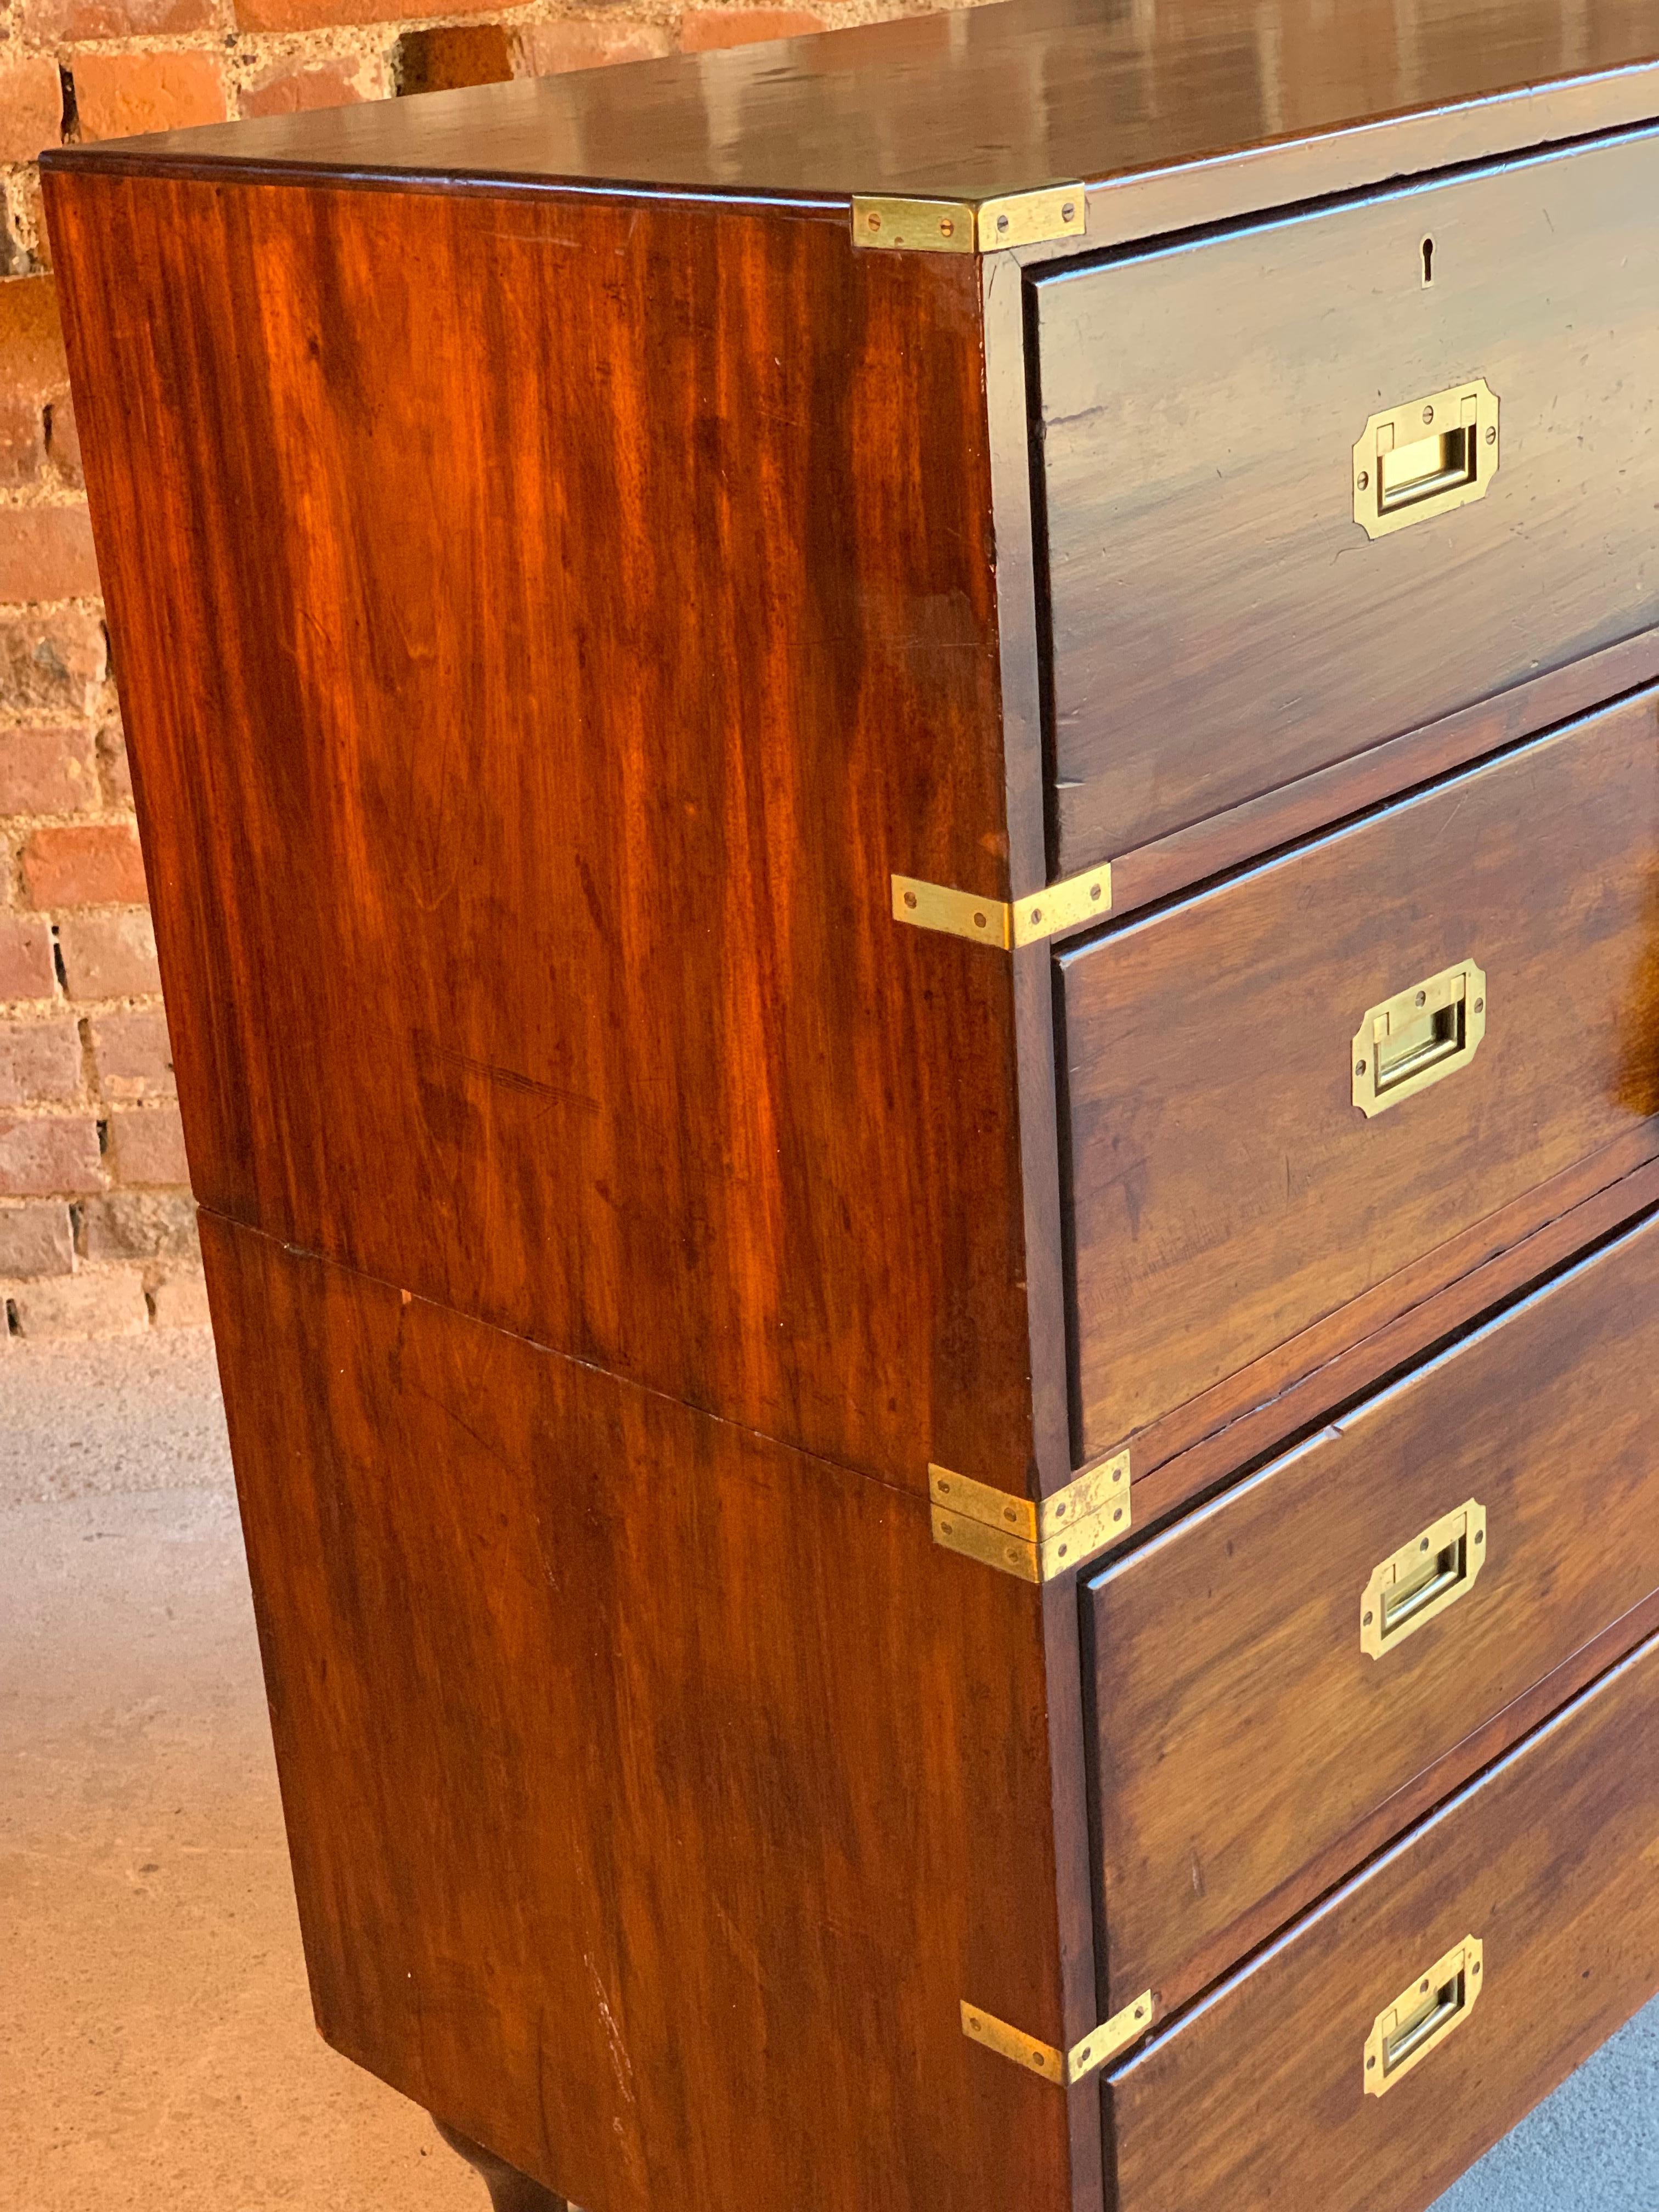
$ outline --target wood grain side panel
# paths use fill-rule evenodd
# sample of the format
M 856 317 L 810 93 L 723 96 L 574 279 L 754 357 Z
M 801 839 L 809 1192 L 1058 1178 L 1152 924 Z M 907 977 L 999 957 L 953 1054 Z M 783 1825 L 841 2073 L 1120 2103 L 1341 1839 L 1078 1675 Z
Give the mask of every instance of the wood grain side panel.
M 1410 1267 L 1419 1301 L 1437 1288 L 1431 1255 L 1443 1249 L 1449 1279 L 1459 1237 L 1615 1144 L 1643 1151 L 1659 1101 L 1659 700 L 1650 692 L 1229 884 L 1061 957 L 1080 1448 L 1102 1454 Z M 1490 996 L 1486 1037 L 1467 1068 L 1368 1121 L 1352 1103 L 1351 1042 L 1367 1008 L 1465 957 L 1485 968 Z M 1334 1321 L 1322 1356 L 1343 1349 Z
M 1104 2092 L 1115 2154 L 1118 2212 L 1276 2212 L 1289 2205 L 1334 2212 L 1419 2212 L 1659 1988 L 1659 1887 L 1653 1877 L 1659 1821 L 1659 1644 L 1650 1642 L 1116 2073 Z M 1377 2014 L 1429 1965 L 1471 1933 L 1486 1944 L 1485 1987 L 1471 2017 L 1382 2099 L 1364 2094 L 1364 2045 Z
M 1193 1953 L 1212 1956 L 1257 1904 L 1318 1869 L 1328 1887 L 1332 1856 L 1371 1814 L 1659 1589 L 1659 1223 L 1650 1220 L 1096 1579 L 1089 1596 L 1110 2011 L 1144 1989 L 1187 1985 Z M 1485 1539 L 1468 1594 L 1376 1658 L 1361 1648 L 1361 1599 L 1377 1565 L 1472 1498 L 1486 1509 Z
M 1641 366 L 1659 349 L 1659 246 L 1646 213 L 1659 186 L 1659 138 L 1646 135 L 1459 178 L 1040 279 L 1042 463 L 1048 521 L 1059 874 L 1137 848 L 1659 623 L 1659 566 L 1650 521 L 1659 491 L 1659 399 Z M 1481 501 L 1372 542 L 1353 520 L 1350 454 L 1373 413 L 1481 374 L 1501 400 L 1501 466 Z M 1434 239 L 1433 283 L 1423 283 L 1424 238 Z
M 851 2204 L 967 2212 L 1070 2212 L 1066 2094 L 966 2041 L 957 2010 L 963 1996 L 1052 2042 L 1062 2027 L 1038 1593 L 934 1547 L 924 1501 L 822 1463 L 207 1214 L 204 1240 L 309 1968 L 322 2032 L 351 2057 L 574 2203 L 616 2212 L 842 2212 Z
M 214 1208 L 788 1441 L 922 1489 L 930 1458 L 1024 1490 L 1030 1454 L 1011 981 L 1006 961 L 890 919 L 894 870 L 996 896 L 1006 889 L 1005 806 L 977 264 L 852 252 L 844 222 L 557 198 L 177 184 L 66 173 L 52 179 L 52 215 L 198 1194 Z

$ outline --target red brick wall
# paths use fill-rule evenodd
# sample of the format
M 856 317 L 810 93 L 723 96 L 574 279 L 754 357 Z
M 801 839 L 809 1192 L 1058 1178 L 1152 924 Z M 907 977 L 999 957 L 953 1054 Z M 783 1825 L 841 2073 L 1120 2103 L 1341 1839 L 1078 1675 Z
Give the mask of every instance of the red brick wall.
M 34 157 L 43 145 L 387 96 L 730 45 L 909 10 L 898 0 L 831 0 L 817 9 L 674 5 L 674 0 L 593 0 L 584 13 L 544 0 L 505 9 L 416 0 L 382 21 L 383 0 L 9 0 L 0 46 L 0 1352 L 15 1337 L 133 1333 L 205 1317 L 167 1035 L 85 503 Z

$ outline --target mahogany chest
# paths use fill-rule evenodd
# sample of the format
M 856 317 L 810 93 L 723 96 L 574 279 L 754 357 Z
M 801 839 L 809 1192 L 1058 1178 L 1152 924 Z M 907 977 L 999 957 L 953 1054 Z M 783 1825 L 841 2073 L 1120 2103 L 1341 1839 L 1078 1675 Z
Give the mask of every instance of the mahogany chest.
M 44 164 L 315 2002 L 323 2034 L 483 2150 L 502 2205 L 569 2200 L 597 2212 L 1419 2212 L 1659 1985 L 1659 16 L 1519 0 L 1013 3 L 769 46 L 65 151 Z

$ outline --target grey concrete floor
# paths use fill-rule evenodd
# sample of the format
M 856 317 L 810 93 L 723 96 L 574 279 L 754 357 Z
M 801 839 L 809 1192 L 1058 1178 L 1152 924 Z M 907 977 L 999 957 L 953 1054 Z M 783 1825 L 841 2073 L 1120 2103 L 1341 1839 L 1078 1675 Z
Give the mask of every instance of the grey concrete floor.
M 423 2114 L 321 2045 L 310 2020 L 216 1376 L 205 1331 L 105 1345 L 0 1347 L 0 2206 L 21 2212 L 487 2212 L 481 2185 L 435 2139 Z M 1655 2212 L 1659 2206 L 1659 2000 L 1655 2002 L 1439 2202 L 1437 2212 Z

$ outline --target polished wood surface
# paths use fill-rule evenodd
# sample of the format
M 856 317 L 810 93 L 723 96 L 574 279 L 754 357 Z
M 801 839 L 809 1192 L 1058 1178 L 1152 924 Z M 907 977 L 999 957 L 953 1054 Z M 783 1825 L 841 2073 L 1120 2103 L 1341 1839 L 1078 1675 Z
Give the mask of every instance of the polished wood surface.
M 1175 908 L 1061 957 L 1080 1454 L 1098 1455 L 1412 1264 L 1432 1278 L 1429 1256 L 1528 1191 L 1621 1140 L 1642 1147 L 1659 1108 L 1653 1045 L 1658 921 L 1651 858 L 1659 833 L 1659 699 L 1649 692 Z M 1466 957 L 1485 969 L 1491 998 L 1485 1040 L 1466 1068 L 1369 1121 L 1352 1103 L 1351 1042 L 1367 1008 Z
M 565 2201 L 440 2120 L 434 2122 L 443 2142 L 477 2171 L 489 2190 L 493 2212 L 574 2212 Z
M 538 2182 L 605 2212 L 902 2205 L 1069 2212 L 1066 2093 L 965 2039 L 963 1998 L 1053 2043 L 1061 2035 L 1043 1675 L 1036 1590 L 933 1546 L 927 1504 L 205 1214 L 204 1242 L 313 2000 L 327 2039 Z
M 1270 192 L 1282 200 L 1619 125 L 1659 111 L 1659 27 L 1644 0 L 1600 0 L 1593 10 L 1549 0 L 1347 0 L 1338 29 L 1322 0 L 1164 0 L 1155 9 L 1113 0 L 1020 0 L 772 46 L 272 118 L 77 149 L 81 165 L 238 163 L 294 171 L 522 179 L 844 202 L 854 192 L 984 197 L 1079 179 L 1174 186 L 1136 198 L 1140 223 L 1209 221 Z M 1103 204 L 1103 230 L 1122 219 Z
M 1534 1227 L 1519 1228 L 1507 1209 L 1489 1225 L 1458 1273 L 1424 1297 L 1413 1296 L 1409 1271 L 1382 1286 L 1388 1296 L 1376 1316 L 1366 1311 L 1370 1299 L 1358 1299 L 1329 1332 L 1335 1348 L 1323 1357 L 1317 1328 L 1295 1341 L 1304 1358 L 1281 1366 L 1273 1360 L 1242 1372 L 1216 1399 L 1237 1395 L 1237 1405 L 1212 1428 L 1194 1425 L 1189 1439 L 1133 1476 L 1136 1527 L 1148 1530 L 1297 1435 L 1307 1434 L 1320 1419 L 1451 1340 L 1482 1315 L 1659 1204 L 1659 1157 L 1613 1172 L 1607 1163 L 1627 1148 L 1620 1145 L 1596 1156 L 1584 1178 L 1585 1193 Z M 1144 1433 L 1154 1443 L 1181 1427 L 1179 1416 Z M 1363 1315 L 1364 1333 L 1355 1335 L 1352 1323 Z
M 410 194 L 220 189 L 77 175 L 51 185 L 98 538 L 115 635 L 195 1191 L 214 1208 L 784 1440 L 923 1491 L 931 1459 L 1023 1492 L 1032 1455 L 1011 980 L 999 958 L 890 920 L 893 870 L 1000 895 L 1007 870 L 977 265 L 855 253 L 836 224 Z
M 165 975 L 317 2018 L 334 2045 L 422 2103 L 506 2207 L 626 2212 L 1414 2212 L 1659 1978 L 1659 1930 L 1633 1869 L 1651 1842 L 1659 1756 L 1613 1759 L 1652 1709 L 1659 1582 L 1643 1432 L 1659 1291 L 1659 611 L 1651 571 L 1659 27 L 1640 1 L 1355 0 L 1335 35 L 1323 0 L 1024 1 L 746 51 L 61 153 L 46 182 Z M 1371 546 L 1351 520 L 1348 452 L 1375 408 L 1477 373 L 1500 390 L 1504 461 L 1486 501 Z M 1133 1441 L 1130 1543 L 1039 1588 L 934 1540 L 929 1464 L 1049 1504 L 1085 1460 Z M 1461 958 L 1487 971 L 1487 1036 L 1468 1070 L 1367 1124 L 1352 1105 L 1350 1041 L 1365 1008 Z M 1380 2112 L 1357 2088 L 1363 2027 L 1479 1905 L 1505 1995 Z M 1083 179 L 1085 235 L 983 255 L 860 250 L 851 193 L 986 194 Z M 1358 1663 L 1359 1589 L 1381 1558 L 1474 1492 L 1487 1504 L 1493 1556 L 1470 1598 L 1380 1662 Z M 892 874 L 1006 900 L 1085 857 L 1114 859 L 1115 911 L 1091 937 L 1003 951 L 893 921 Z M 1152 2042 L 1066 2091 L 1062 2057 L 1150 1984 Z M 964 2002 L 1053 2051 L 1050 2081 L 963 2035 Z
M 1438 719 L 1188 827 L 1113 858 L 1113 911 L 1119 915 L 1153 905 L 1492 755 L 1517 742 L 1650 684 L 1659 677 L 1659 628 L 1522 683 L 1475 707 Z
M 1579 1248 L 1639 1213 L 1652 1201 L 1650 1173 L 1659 1156 L 1659 1123 L 1644 1118 L 1625 1134 L 1416 1258 L 1153 1423 L 1137 1437 L 1135 1481 L 1161 1486 L 1165 1469 L 1183 1498 L 1202 1489 L 1192 1469 L 1207 1462 L 1214 1472 L 1235 1474 L 1264 1446 L 1305 1428 L 1319 1411 L 1339 1405 L 1474 1320 L 1482 1307 L 1504 1298 Z
M 1109 1966 L 1109 2011 L 1151 1984 L 1167 1995 L 1255 1905 L 1271 1896 L 1281 1923 L 1328 1885 L 1331 1856 L 1373 1812 L 1659 1589 L 1659 1223 L 1650 1220 L 1120 1564 L 1108 1566 L 1089 1592 L 1100 1865 Z M 1477 1573 L 1462 1597 L 1376 1658 L 1361 1648 L 1361 1598 L 1376 1566 L 1471 1498 L 1487 1514 Z
M 1111 2075 L 1106 2093 L 1108 2130 L 1115 2146 L 1117 2212 L 1275 2212 L 1291 2206 L 1333 2212 L 1419 2212 L 1659 1988 L 1659 1887 L 1653 1879 L 1654 1837 L 1659 1826 L 1658 1646 L 1650 1642 L 1504 1761 Z M 1485 1987 L 1470 2017 L 1383 2097 L 1364 2094 L 1364 2048 L 1376 2017 L 1419 1972 L 1470 1934 L 1486 1944 Z
M 1066 875 L 1170 834 L 1659 624 L 1651 518 L 1659 497 L 1659 392 L 1640 366 L 1659 355 L 1659 137 L 1643 137 L 1379 195 L 1371 200 L 1040 279 L 1035 303 L 1052 644 L 1055 874 Z M 1482 374 L 1500 399 L 1500 465 L 1483 499 L 1372 541 L 1354 520 L 1350 455 L 1374 411 Z M 1226 344 L 1194 347 L 1206 320 L 1228 333 Z M 1432 283 L 1424 283 L 1425 239 L 1432 240 Z

